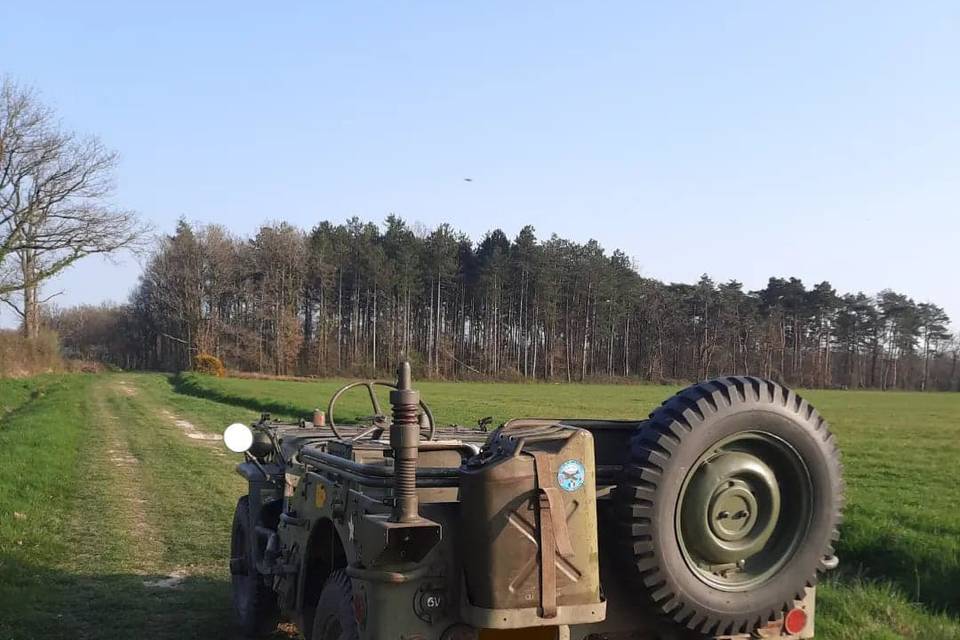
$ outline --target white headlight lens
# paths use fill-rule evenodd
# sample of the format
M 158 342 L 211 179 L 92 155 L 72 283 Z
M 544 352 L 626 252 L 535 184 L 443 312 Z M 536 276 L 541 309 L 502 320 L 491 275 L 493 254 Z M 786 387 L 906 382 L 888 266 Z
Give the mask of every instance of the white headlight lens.
M 240 423 L 235 423 L 228 426 L 225 430 L 223 436 L 224 443 L 228 449 L 236 453 L 242 453 L 248 450 L 252 446 L 253 440 L 253 431 L 247 426 Z

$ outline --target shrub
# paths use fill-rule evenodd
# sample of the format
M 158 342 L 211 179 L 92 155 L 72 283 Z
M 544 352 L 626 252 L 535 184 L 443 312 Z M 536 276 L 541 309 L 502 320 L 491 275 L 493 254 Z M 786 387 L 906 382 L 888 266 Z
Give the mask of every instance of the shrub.
M 43 330 L 37 338 L 30 339 L 24 338 L 18 331 L 0 331 L 0 377 L 6 376 L 19 377 L 49 372 L 61 371 L 63 367 L 57 335 L 54 332 Z
M 210 354 L 204 353 L 199 353 L 194 357 L 193 366 L 194 371 L 203 374 L 218 377 L 224 377 L 226 372 L 223 364 L 219 358 Z

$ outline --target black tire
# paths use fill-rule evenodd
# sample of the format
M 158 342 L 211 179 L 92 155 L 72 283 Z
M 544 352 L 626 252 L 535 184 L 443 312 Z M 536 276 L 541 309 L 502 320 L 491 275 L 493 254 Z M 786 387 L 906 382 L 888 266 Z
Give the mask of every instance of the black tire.
M 238 500 L 233 520 L 231 542 L 231 567 L 232 601 L 236 623 L 239 630 L 245 637 L 257 637 L 271 633 L 276 629 L 279 617 L 276 595 L 265 581 L 264 577 L 257 572 L 252 551 L 248 544 L 249 505 L 247 495 Z
M 352 593 L 352 585 L 349 577 L 341 570 L 336 570 L 331 573 L 325 582 L 315 609 L 310 640 L 359 640 L 359 631 L 355 617 Z
M 614 494 L 618 536 L 634 569 L 630 571 L 648 605 L 664 616 L 692 630 L 709 635 L 746 633 L 780 616 L 803 596 L 806 587 L 815 585 L 818 573 L 827 570 L 838 532 L 843 502 L 842 468 L 835 441 L 826 423 L 813 407 L 794 392 L 774 382 L 750 377 L 727 377 L 691 386 L 665 401 L 631 439 L 630 461 Z M 721 441 L 767 437 L 799 460 L 786 469 L 798 469 L 799 481 L 780 485 L 781 477 L 775 473 L 777 491 L 792 485 L 805 492 L 803 516 L 792 515 L 788 502 L 768 516 L 766 537 L 759 539 L 760 551 L 778 559 L 751 584 L 752 576 L 736 588 L 713 584 L 702 574 L 716 570 L 709 565 L 706 569 L 693 559 L 683 536 L 688 521 L 681 522 L 681 498 L 698 468 L 715 468 Z M 699 510 L 694 525 L 709 528 L 728 525 L 711 523 L 711 505 L 703 518 Z M 710 499 L 715 504 L 734 476 L 724 477 Z M 730 572 L 750 575 L 741 563 L 730 569 L 720 569 L 717 575 L 726 579 Z M 783 524 L 785 519 L 797 517 L 795 523 Z M 727 510 L 714 517 L 729 518 Z

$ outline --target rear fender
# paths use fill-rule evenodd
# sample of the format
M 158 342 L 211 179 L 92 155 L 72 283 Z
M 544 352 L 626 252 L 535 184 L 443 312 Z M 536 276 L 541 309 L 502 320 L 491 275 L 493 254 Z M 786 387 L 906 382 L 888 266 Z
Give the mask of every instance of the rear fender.
M 348 561 L 342 539 L 333 521 L 327 518 L 316 520 L 311 530 L 309 540 L 300 564 L 296 602 L 298 610 L 309 611 L 314 607 L 324 583 L 332 571 L 346 568 Z

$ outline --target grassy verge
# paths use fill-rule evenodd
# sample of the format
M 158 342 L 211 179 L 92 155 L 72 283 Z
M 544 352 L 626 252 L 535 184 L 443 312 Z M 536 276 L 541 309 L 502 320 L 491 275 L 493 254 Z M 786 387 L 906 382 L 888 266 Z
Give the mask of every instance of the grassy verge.
M 7 413 L 0 426 L 0 576 L 0 637 L 26 637 L 18 620 L 25 619 L 41 623 L 53 614 L 44 607 L 47 592 L 62 590 L 62 575 L 50 568 L 65 562 L 70 554 L 71 548 L 65 536 L 77 497 L 74 491 L 74 475 L 79 463 L 80 438 L 86 427 L 76 422 L 87 417 L 86 394 L 91 383 L 89 377 L 63 377 L 1 382 L 2 404 L 15 407 Z M 39 631 L 46 632 L 50 626 L 41 624 Z
M 183 426 L 187 420 L 198 433 L 219 428 L 226 416 L 252 419 L 231 407 L 175 394 L 161 376 L 64 376 L 44 383 L 44 392 L 10 415 L 0 430 L 0 638 L 232 638 L 228 575 L 223 561 L 228 555 L 229 525 L 236 497 L 242 492 L 242 482 L 231 470 L 236 461 L 224 454 L 216 443 L 188 438 Z
M 49 375 L 30 378 L 14 379 L 0 378 L 0 426 L 16 412 L 22 408 L 30 401 L 42 397 L 47 387 L 63 379 L 59 376 Z

